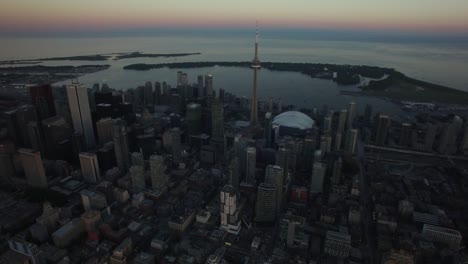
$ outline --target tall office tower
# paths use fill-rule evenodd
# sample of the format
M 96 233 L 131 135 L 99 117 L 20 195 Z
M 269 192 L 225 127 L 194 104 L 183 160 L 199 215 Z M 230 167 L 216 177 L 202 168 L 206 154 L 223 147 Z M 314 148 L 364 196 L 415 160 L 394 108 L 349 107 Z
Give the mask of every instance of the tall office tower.
M 211 134 L 212 138 L 223 138 L 224 136 L 224 109 L 223 104 L 220 100 L 216 99 L 214 99 L 211 105 L 212 123 L 212 132 Z
M 332 129 L 332 115 L 328 115 L 326 116 L 325 116 L 323 124 L 323 133 L 326 134 L 327 134 L 331 133 Z
M 27 181 L 30 186 L 36 188 L 47 188 L 48 186 L 47 180 L 44 167 L 42 161 L 41 154 L 31 149 L 19 149 L 18 151 L 20 155 L 20 159 L 24 170 Z
M 290 154 L 288 149 L 283 147 L 280 147 L 276 155 L 276 165 L 280 166 L 283 170 L 283 182 L 285 182 L 288 176 L 289 162 L 289 158 Z
M 391 120 L 389 116 L 385 115 L 379 115 L 375 143 L 377 145 L 383 146 L 385 144 L 387 137 L 387 135 L 391 125 Z
M 131 165 L 134 166 L 140 166 L 144 167 L 145 166 L 144 162 L 144 158 L 142 154 L 139 152 L 133 152 L 131 155 Z
M 213 97 L 213 76 L 211 75 L 205 75 L 205 83 L 206 97 Z
M 95 112 L 97 108 L 96 102 L 95 93 L 92 89 L 87 89 L 88 96 L 88 100 L 90 109 L 91 112 Z
M 348 111 L 344 109 L 340 111 L 338 119 L 337 132 L 340 133 L 344 132 L 345 128 L 347 115 Z
M 228 169 L 229 173 L 229 185 L 231 185 L 234 189 L 237 194 L 239 187 L 240 174 L 239 167 L 239 161 L 238 157 L 235 157 L 230 161 Z
M 73 133 L 71 137 L 73 153 L 75 154 L 75 158 L 76 157 L 80 154 L 78 153 L 84 152 L 86 151 L 86 147 L 84 142 L 84 138 L 83 134 L 79 133 Z
M 180 77 L 180 85 L 185 86 L 189 85 L 188 84 L 188 77 L 187 73 L 185 73 L 183 72 Z
M 69 104 L 70 109 L 75 133 L 81 133 L 84 135 L 87 149 L 93 149 L 95 145 L 95 139 L 90 109 L 88 94 L 87 88 L 81 84 L 73 84 L 67 86 L 67 92 Z
M 463 120 L 458 116 L 454 116 L 454 117 L 451 123 L 445 126 L 443 130 L 441 135 L 438 149 L 439 153 L 444 154 L 454 154 L 457 150 L 457 139 L 459 134 L 462 129 L 463 124 Z
M 91 153 L 83 152 L 79 154 L 79 158 L 83 177 L 86 182 L 95 183 L 99 182 L 101 180 L 99 164 L 98 162 L 97 155 L 94 153 Z
M 425 150 L 428 151 L 432 151 L 434 144 L 435 139 L 437 134 L 437 126 L 433 124 L 429 123 L 426 126 L 426 131 L 424 141 Z
M 33 122 L 37 121 L 37 117 L 35 108 L 31 105 L 22 105 L 13 110 L 4 112 L 5 120 L 6 118 L 8 137 L 12 139 L 16 146 L 31 147 L 31 143 L 29 137 L 27 126 L 28 126 L 29 122 Z
M 200 104 L 195 103 L 191 102 L 193 103 L 189 103 L 186 107 L 186 114 L 185 119 L 187 126 L 187 131 L 189 136 L 192 135 L 198 135 L 202 133 L 202 108 Z
M 60 142 L 67 140 L 71 137 L 73 131 L 70 125 L 66 121 L 65 119 L 59 116 L 55 116 L 42 120 L 42 129 L 44 137 L 45 143 L 46 152 L 44 154 L 47 158 L 52 159 L 60 159 L 60 154 L 58 150 L 58 146 Z
M 4 185 L 8 184 L 12 184 L 12 177 L 14 177 L 15 176 L 14 157 L 15 148 L 13 142 L 9 141 L 5 142 L 1 142 L 0 145 L 0 184 Z
M 112 141 L 113 137 L 113 122 L 111 118 L 103 118 L 96 122 L 96 126 L 99 143 L 99 144 L 103 145 L 108 142 Z
M 153 87 L 152 82 L 146 82 L 145 86 L 144 95 L 144 105 L 147 106 L 152 106 L 154 103 L 153 98 L 154 100 L 153 91 Z
M 342 169 L 342 158 L 340 157 L 334 162 L 333 167 L 333 172 L 331 180 L 331 183 L 337 185 L 338 183 L 339 185 L 341 181 Z
M 268 109 L 268 113 L 269 112 L 273 113 L 273 99 L 271 96 L 269 99 Z
M 160 82 L 155 82 L 154 87 L 154 104 L 159 105 L 161 104 L 162 89 L 161 84 Z
M 321 136 L 320 149 L 322 150 L 322 154 L 324 155 L 330 152 L 331 150 L 332 141 L 332 137 L 330 136 Z
M 27 128 L 28 128 L 28 132 L 29 140 L 31 143 L 31 148 L 42 153 L 46 152 L 45 147 L 45 141 L 44 136 L 42 130 L 42 128 L 38 122 L 29 122 Z
M 276 218 L 277 214 L 277 195 L 278 189 L 276 185 L 272 184 L 265 183 L 261 183 L 258 187 L 256 204 L 255 205 L 255 222 L 274 222 Z
M 398 142 L 400 146 L 407 147 L 408 147 L 411 145 L 412 137 L 412 128 L 411 124 L 407 123 L 402 123 L 400 133 L 399 142 Z
M 278 113 L 282 113 L 283 107 L 282 98 L 280 98 L 278 104 Z
M 255 185 L 256 165 L 256 148 L 254 147 L 249 147 L 247 148 L 246 149 L 246 180 L 245 180 L 248 184 Z
M 55 115 L 55 108 L 53 95 L 52 88 L 50 84 L 43 84 L 45 85 L 30 86 L 30 93 L 32 101 L 38 110 L 39 118 L 41 120 Z
M 283 174 L 283 170 L 280 166 L 274 165 L 267 165 L 265 175 L 265 183 L 272 184 L 276 185 L 277 191 L 277 214 L 278 216 L 281 212 L 283 201 L 283 181 L 284 183 Z
M 169 87 L 165 81 L 163 81 L 162 84 L 162 88 L 163 94 L 166 95 L 164 96 L 169 95 L 170 85 Z
M 315 149 L 316 145 L 316 141 L 314 138 L 310 138 L 308 137 L 304 139 L 304 141 L 302 155 L 302 161 L 306 170 L 311 170 L 311 166 L 313 159 L 313 153 Z
M 225 185 L 220 192 L 221 220 L 220 227 L 230 233 L 234 234 L 238 234 L 241 228 L 241 224 L 238 218 L 238 214 L 239 214 L 237 206 L 237 194 L 233 186 L 229 185 Z
M 357 129 L 349 129 L 346 133 L 345 147 L 344 150 L 350 153 L 353 154 L 355 153 L 357 141 L 358 131 Z
M 266 147 L 270 148 L 271 146 L 272 148 L 273 138 L 273 134 L 272 121 L 273 119 L 272 112 L 267 112 L 265 115 L 265 126 L 264 131 L 266 142 Z
M 176 82 L 177 80 L 176 84 L 177 86 L 181 85 L 182 80 L 182 76 L 181 78 L 183 72 L 182 71 L 178 71 L 177 74 L 177 78 Z
M 319 162 L 314 162 L 313 167 L 312 175 L 311 176 L 311 180 L 310 193 L 320 193 L 324 190 L 323 189 L 324 180 L 326 172 L 326 164 Z
M 364 111 L 364 121 L 366 125 L 370 125 L 372 118 L 372 106 L 368 104 L 367 103 Z
M 198 93 L 198 97 L 201 97 L 199 98 L 206 96 L 206 91 L 204 87 L 204 82 L 203 75 L 198 75 L 197 80 Z
M 342 134 L 341 133 L 337 133 L 335 136 L 334 151 L 340 151 L 341 149 L 342 138 Z
M 355 115 L 356 107 L 356 103 L 354 102 L 350 102 L 348 106 L 348 110 L 346 123 L 346 127 L 349 129 L 353 127 L 353 124 Z
M 146 189 L 145 176 L 145 171 L 143 166 L 137 166 L 131 166 L 129 170 L 130 175 L 132 182 L 132 187 L 134 192 L 140 192 L 145 190 Z
M 166 166 L 164 163 L 164 157 L 159 155 L 151 155 L 150 158 L 150 171 L 152 188 L 156 190 L 162 190 L 167 187 L 168 182 L 168 178 L 166 174 L 165 175 Z
M 124 173 L 128 171 L 129 165 L 129 150 L 127 130 L 126 122 L 121 119 L 114 119 L 113 122 L 113 138 L 115 155 L 118 168 L 119 166 L 120 171 Z
M 258 119 L 258 115 L 257 110 L 258 112 L 257 99 L 257 79 L 258 71 L 261 67 L 259 58 L 258 57 L 258 28 L 256 31 L 255 52 L 254 58 L 252 62 L 252 67 L 254 72 L 253 87 L 253 91 L 251 107 L 250 122 L 251 126 L 253 126 L 257 124 Z

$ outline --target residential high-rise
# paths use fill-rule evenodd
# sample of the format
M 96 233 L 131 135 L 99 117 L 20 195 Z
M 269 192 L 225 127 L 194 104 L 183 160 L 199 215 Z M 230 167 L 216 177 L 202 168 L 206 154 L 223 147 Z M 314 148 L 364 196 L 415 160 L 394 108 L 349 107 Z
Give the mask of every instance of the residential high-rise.
M 43 133 L 42 128 L 39 122 L 29 122 L 28 127 L 27 125 L 28 130 L 29 140 L 31 144 L 31 148 L 42 153 L 46 152 L 45 145 L 45 141 Z
M 130 176 L 132 180 L 132 187 L 134 192 L 140 192 L 145 190 L 146 189 L 145 176 L 145 171 L 143 166 L 139 166 L 138 165 L 134 166 L 131 166 L 129 170 Z
M 330 136 L 321 136 L 320 148 L 322 152 L 323 156 L 324 155 L 330 152 L 331 150 L 332 141 L 332 137 Z
M 0 171 L 3 173 L 0 173 L 0 184 L 4 185 L 8 184 L 12 184 L 12 177 L 14 177 L 15 176 L 14 157 L 15 148 L 13 142 L 9 141 L 11 142 L 1 142 L 0 145 Z
M 444 244 L 448 246 L 454 250 L 459 250 L 462 240 L 462 236 L 458 230 L 451 229 L 427 224 L 424 224 L 421 234 L 422 236 L 430 241 L 438 242 Z
M 128 170 L 130 161 L 129 158 L 129 150 L 127 130 L 126 122 L 121 119 L 115 119 L 113 122 L 113 133 L 114 149 L 118 168 L 119 167 L 120 171 L 125 173 Z
M 189 103 L 186 107 L 186 113 L 185 120 L 187 125 L 187 129 L 188 135 L 198 135 L 202 133 L 202 108 L 200 104 L 194 103 Z
M 281 212 L 283 201 L 283 185 L 284 181 L 283 176 L 283 170 L 280 166 L 274 165 L 267 165 L 265 175 L 265 183 L 272 184 L 274 184 L 277 188 L 277 214 L 278 216 Z
M 253 185 L 255 185 L 256 165 L 256 148 L 254 147 L 249 147 L 247 148 L 246 149 L 246 179 L 246 183 Z
M 343 133 L 345 129 L 347 117 L 348 111 L 344 109 L 340 111 L 338 119 L 337 132 L 339 133 Z
M 337 133 L 335 136 L 334 151 L 340 151 L 341 149 L 342 138 L 342 134 L 341 133 Z
M 405 147 L 409 147 L 411 143 L 412 135 L 412 127 L 410 123 L 402 123 L 400 133 L 399 142 L 398 142 L 400 146 Z
M 30 122 L 34 122 L 38 120 L 37 117 L 35 108 L 31 105 L 22 105 L 13 110 L 3 112 L 6 120 L 7 130 L 8 134 L 8 138 L 12 139 L 16 146 L 25 147 L 31 147 L 31 144 L 28 132 L 28 127 L 27 127 Z
M 229 185 L 231 185 L 237 193 L 239 188 L 240 171 L 239 170 L 239 159 L 236 157 L 234 157 L 231 161 L 228 168 L 229 168 Z
M 144 106 L 151 106 L 154 104 L 153 97 L 154 99 L 153 92 L 153 87 L 152 82 L 146 82 L 145 86 L 144 95 Z
M 213 97 L 213 76 L 211 75 L 205 75 L 205 83 L 206 97 Z
M 258 112 L 257 99 L 257 79 L 258 71 L 261 67 L 260 62 L 258 55 L 258 28 L 256 31 L 255 52 L 254 58 L 252 62 L 252 67 L 254 72 L 253 87 L 253 91 L 251 107 L 250 122 L 251 126 L 253 126 L 257 124 L 258 120 L 258 115 L 257 110 Z
M 93 149 L 95 146 L 95 138 L 91 114 L 87 88 L 81 84 L 73 84 L 67 86 L 67 92 L 70 110 L 72 118 L 75 133 L 82 133 L 84 136 L 87 149 Z
M 428 123 L 426 127 L 426 131 L 424 141 L 424 147 L 426 151 L 432 151 L 434 144 L 435 139 L 437 134 L 437 126 L 433 124 L 429 123 Z
M 203 75 L 198 75 L 197 80 L 198 96 L 198 97 L 202 97 L 206 96 L 206 90 L 204 88 L 204 82 Z
M 79 157 L 83 178 L 86 182 L 95 183 L 99 182 L 101 178 L 100 174 L 100 170 L 98 161 L 97 156 L 95 153 L 82 152 L 80 154 L 79 152 Z
M 339 185 L 341 181 L 342 169 L 342 158 L 340 157 L 334 162 L 333 167 L 333 171 L 331 179 L 331 183 L 337 185 L 338 183 Z
M 31 149 L 19 149 L 18 151 L 20 155 L 20 159 L 25 173 L 26 179 L 28 183 L 31 187 L 38 188 L 47 188 L 48 185 L 46 176 L 44 166 L 42 162 L 41 154 Z
M 387 135 L 391 125 L 391 120 L 389 116 L 385 115 L 380 115 L 378 119 L 378 123 L 375 141 L 375 144 L 381 146 L 385 144 L 387 137 Z
M 241 224 L 238 218 L 239 214 L 237 204 L 237 194 L 233 187 L 229 185 L 227 185 L 222 188 L 220 192 L 221 220 L 220 227 L 230 233 L 234 234 L 238 234 L 241 228 Z
M 326 134 L 330 133 L 332 129 L 332 115 L 329 115 L 325 116 L 323 124 L 323 133 Z
M 462 142 L 460 151 L 463 153 L 461 154 L 468 155 L 468 126 L 466 127 L 465 128 L 463 134 Z
M 142 154 L 143 153 L 137 152 L 133 152 L 131 155 L 131 165 L 134 166 L 140 166 L 144 167 L 145 166 L 144 162 L 144 158 Z
M 210 135 L 214 138 L 223 138 L 224 136 L 224 111 L 223 104 L 220 100 L 216 99 L 214 99 L 211 105 L 212 127 L 212 135 Z
M 439 143 L 438 151 L 442 154 L 454 154 L 457 150 L 457 141 L 458 135 L 462 129 L 463 124 L 463 120 L 458 116 L 455 116 L 452 121 L 452 122 L 445 126 L 445 127 L 442 132 Z
M 314 162 L 313 167 L 312 175 L 311 176 L 311 180 L 310 193 L 320 193 L 324 190 L 323 189 L 324 180 L 326 172 L 326 164 L 319 162 Z
M 111 118 L 103 118 L 96 122 L 96 126 L 99 143 L 99 144 L 103 145 L 108 142 L 112 141 L 113 137 L 113 130 L 112 128 L 113 122 Z
M 356 103 L 354 102 L 350 102 L 348 106 L 347 114 L 346 127 L 349 129 L 353 128 L 353 123 L 355 115 L 356 107 Z
M 333 231 L 327 231 L 326 236 L 324 248 L 324 251 L 327 255 L 340 258 L 348 258 L 351 247 L 351 236 L 347 234 L 337 232 Z
M 159 82 L 155 82 L 154 87 L 154 102 L 156 105 L 160 105 L 161 104 L 162 90 L 161 83 Z
M 277 214 L 277 195 L 278 189 L 276 185 L 272 184 L 265 183 L 261 183 L 258 188 L 257 194 L 257 198 L 255 206 L 255 222 L 271 222 L 275 221 Z
M 273 120 L 272 112 L 267 112 L 265 115 L 265 126 L 264 131 L 266 142 L 266 147 L 272 147 L 273 137 L 272 119 Z
M 161 190 L 165 189 L 168 183 L 168 178 L 166 174 L 165 175 L 166 166 L 164 163 L 164 157 L 159 155 L 151 155 L 150 158 L 150 171 L 152 188 L 156 190 Z
M 364 121 L 366 125 L 370 125 L 370 124 L 372 120 L 372 106 L 368 104 L 367 104 L 365 108 L 364 115 Z
M 353 154 L 355 153 L 357 141 L 358 131 L 357 129 L 349 129 L 346 133 L 345 147 L 344 150 L 350 153 Z
M 283 182 L 285 182 L 288 176 L 289 160 L 289 151 L 287 148 L 281 147 L 280 147 L 276 155 L 276 165 L 277 165 L 283 169 Z

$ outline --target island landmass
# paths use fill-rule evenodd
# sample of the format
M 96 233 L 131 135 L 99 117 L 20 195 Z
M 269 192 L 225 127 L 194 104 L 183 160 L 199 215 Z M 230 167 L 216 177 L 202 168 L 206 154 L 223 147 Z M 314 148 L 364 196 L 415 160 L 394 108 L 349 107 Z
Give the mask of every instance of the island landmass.
M 113 59 L 116 60 L 126 59 L 137 58 L 149 58 L 168 57 L 182 57 L 187 56 L 198 55 L 202 54 L 200 52 L 192 53 L 179 53 L 159 54 L 151 54 L 138 52 L 134 52 L 132 53 L 122 53 L 118 55 Z
M 361 84 L 362 77 L 373 79 L 366 84 L 360 86 L 361 91 L 344 91 L 343 93 L 347 95 L 379 97 L 397 101 L 406 101 L 468 105 L 468 92 L 463 91 L 441 85 L 431 83 L 409 77 L 391 68 L 386 68 L 373 66 L 355 65 L 343 65 L 316 63 L 291 63 L 263 62 L 261 67 L 273 71 L 281 71 L 298 72 L 310 76 L 311 78 L 328 79 L 333 81 L 340 85 L 356 85 Z M 182 62 L 178 63 L 146 64 L 133 64 L 124 66 L 124 70 L 136 70 L 140 71 L 163 68 L 178 68 L 182 69 L 193 68 L 199 68 L 219 66 L 226 67 L 238 67 L 247 68 L 251 66 L 251 62 Z

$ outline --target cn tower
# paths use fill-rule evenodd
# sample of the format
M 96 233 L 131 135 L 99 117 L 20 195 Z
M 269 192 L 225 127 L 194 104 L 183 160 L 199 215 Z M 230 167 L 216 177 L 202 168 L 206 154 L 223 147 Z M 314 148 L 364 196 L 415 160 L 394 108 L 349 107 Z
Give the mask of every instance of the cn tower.
M 253 88 L 253 92 L 251 109 L 250 124 L 251 126 L 255 126 L 257 123 L 258 119 L 258 115 L 257 110 L 258 112 L 257 99 L 257 79 L 258 71 L 260 68 L 260 61 L 258 57 L 258 25 L 257 23 L 256 32 L 255 51 L 255 55 L 252 64 L 251 68 L 252 67 L 254 71 Z

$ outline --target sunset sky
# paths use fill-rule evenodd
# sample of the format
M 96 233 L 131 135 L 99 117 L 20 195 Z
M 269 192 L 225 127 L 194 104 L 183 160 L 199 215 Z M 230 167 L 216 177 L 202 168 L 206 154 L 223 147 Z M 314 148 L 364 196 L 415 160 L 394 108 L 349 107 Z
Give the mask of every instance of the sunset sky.
M 2 0 L 0 11 L 0 32 L 35 32 L 96 31 L 149 28 L 189 28 L 193 27 L 206 28 L 238 28 L 251 27 L 257 19 L 264 28 L 300 28 L 323 29 L 389 31 L 443 34 L 455 34 L 468 33 L 468 0 L 394 0 L 390 1 L 376 0 L 292 0 L 288 1 L 278 0 L 134 0 Z

